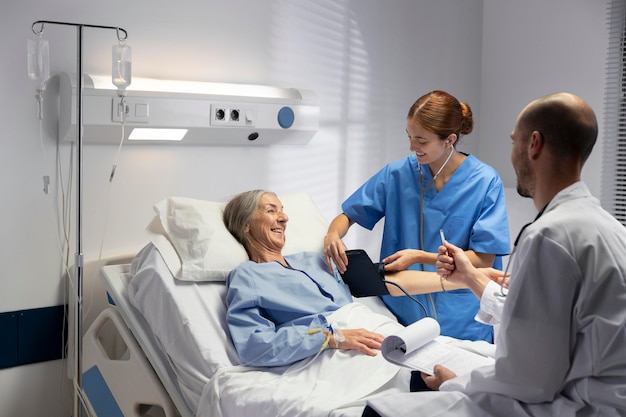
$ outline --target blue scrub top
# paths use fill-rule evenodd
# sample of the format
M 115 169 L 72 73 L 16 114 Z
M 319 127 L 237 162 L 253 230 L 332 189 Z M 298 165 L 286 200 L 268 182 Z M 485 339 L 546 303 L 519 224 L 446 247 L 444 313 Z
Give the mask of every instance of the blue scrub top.
M 370 230 L 384 217 L 385 221 L 380 256 L 381 260 L 399 250 L 410 248 L 436 253 L 441 243 L 439 230 L 443 229 L 447 240 L 460 248 L 477 252 L 497 254 L 494 267 L 502 269 L 501 256 L 508 254 L 510 246 L 508 223 L 503 185 L 496 170 L 469 154 L 438 193 L 432 184 L 423 192 L 424 248 L 420 246 L 420 193 L 417 157 L 413 154 L 403 159 L 390 163 L 373 176 L 351 195 L 342 205 L 343 212 L 349 219 Z M 493 341 L 493 328 L 473 320 L 479 308 L 479 301 L 469 289 L 463 289 L 415 296 L 427 310 L 428 316 L 436 318 L 441 326 L 441 334 L 461 339 Z M 425 316 L 423 308 L 408 297 L 383 296 L 383 300 L 402 324 L 407 325 Z M 422 184 L 425 188 L 432 179 L 431 171 L 425 164 L 422 168 Z M 424 265 L 425 271 L 436 271 L 436 266 Z M 421 270 L 423 265 L 412 265 L 410 269 Z

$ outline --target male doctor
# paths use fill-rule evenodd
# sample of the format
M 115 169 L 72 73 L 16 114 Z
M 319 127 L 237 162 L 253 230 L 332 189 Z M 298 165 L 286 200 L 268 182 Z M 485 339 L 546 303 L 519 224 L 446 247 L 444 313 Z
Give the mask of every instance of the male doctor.
M 501 312 L 501 327 L 496 340 L 496 364 L 480 368 L 467 375 L 457 377 L 447 369 L 437 365 L 434 376 L 423 376 L 426 384 L 436 391 L 390 395 L 370 400 L 364 414 L 388 417 L 417 416 L 626 416 L 626 228 L 600 206 L 580 178 L 582 168 L 594 145 L 597 135 L 596 116 L 588 104 L 573 94 L 557 93 L 534 100 L 520 112 L 511 136 L 513 146 L 511 160 L 517 176 L 517 189 L 520 195 L 532 198 L 539 213 L 534 222 L 522 229 L 515 253 L 511 255 L 510 285 Z M 438 265 L 449 281 L 472 283 L 485 279 L 457 247 L 446 243 L 446 249 L 454 262 L 446 275 L 442 264 Z

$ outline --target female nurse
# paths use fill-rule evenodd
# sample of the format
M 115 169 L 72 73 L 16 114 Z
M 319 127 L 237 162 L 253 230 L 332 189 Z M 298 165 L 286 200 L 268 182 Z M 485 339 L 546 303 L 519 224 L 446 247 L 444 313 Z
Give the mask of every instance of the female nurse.
M 501 256 L 508 254 L 510 243 L 503 185 L 497 171 L 473 156 L 454 149 L 460 137 L 473 131 L 472 109 L 445 91 L 432 91 L 418 99 L 409 110 L 406 125 L 412 155 L 389 164 L 368 180 L 342 204 L 342 212 L 331 223 L 324 242 L 324 250 L 329 267 L 332 259 L 340 273 L 345 270 L 348 262 L 342 240 L 352 224 L 356 223 L 370 230 L 384 217 L 384 226 L 380 257 L 388 272 L 409 269 L 421 271 L 425 274 L 434 274 L 442 230 L 447 241 L 463 249 L 475 266 L 501 268 Z M 403 325 L 407 325 L 424 317 L 425 311 L 439 322 L 442 334 L 460 339 L 493 341 L 493 327 L 477 322 L 474 318 L 479 309 L 479 301 L 468 289 L 446 290 L 443 278 L 440 283 L 444 291 L 416 296 L 421 305 L 407 297 L 382 296 L 383 301 Z

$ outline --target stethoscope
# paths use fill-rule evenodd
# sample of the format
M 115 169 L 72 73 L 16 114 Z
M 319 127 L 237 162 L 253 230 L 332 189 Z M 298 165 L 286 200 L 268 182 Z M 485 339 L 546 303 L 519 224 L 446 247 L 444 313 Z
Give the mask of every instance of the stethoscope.
M 500 285 L 500 292 L 495 294 L 497 296 L 506 297 L 508 293 L 508 289 L 505 290 L 505 282 L 506 278 L 512 258 L 515 253 L 520 239 L 523 233 L 527 227 L 531 225 L 539 219 L 543 214 L 549 204 L 548 203 L 541 209 L 537 215 L 534 220 L 524 225 L 520 230 L 514 242 L 513 248 L 509 256 Z
M 455 150 L 454 145 L 455 144 L 451 144 L 451 149 L 449 154 L 446 159 L 442 165 L 436 173 L 431 179 L 426 186 L 423 186 L 424 179 L 422 171 L 422 166 L 418 161 L 418 185 L 420 189 L 420 203 L 419 205 L 420 215 L 419 219 L 420 223 L 420 244 L 423 251 L 424 249 L 424 227 L 423 229 L 424 221 L 424 213 L 423 206 L 424 192 L 431 186 L 441 173 L 451 158 Z M 422 271 L 426 270 L 425 269 L 423 263 L 422 265 Z
M 424 179 L 421 165 L 418 161 L 418 178 L 417 180 L 420 191 L 420 196 L 419 209 L 420 213 L 419 220 L 419 234 L 420 246 L 424 251 L 424 212 L 423 208 L 424 192 L 431 186 L 441 173 L 442 171 L 450 160 L 455 150 L 454 145 L 451 143 L 451 149 L 449 154 L 443 164 L 431 179 L 426 186 L 423 186 Z M 437 320 L 437 314 L 431 294 L 428 294 L 432 307 L 434 315 L 433 319 Z M 422 271 L 425 271 L 425 265 L 421 264 Z M 422 304 L 422 308 L 426 311 L 425 307 Z

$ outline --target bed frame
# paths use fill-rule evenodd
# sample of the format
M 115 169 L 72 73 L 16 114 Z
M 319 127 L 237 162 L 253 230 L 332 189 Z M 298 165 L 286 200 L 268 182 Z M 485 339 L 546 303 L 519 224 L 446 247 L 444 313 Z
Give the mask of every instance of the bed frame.
M 128 264 L 121 265 L 109 265 L 102 267 L 100 275 L 108 294 L 110 306 L 102 312 L 90 327 L 84 336 L 83 349 L 83 388 L 91 408 L 97 416 L 118 417 L 140 416 L 193 417 L 193 413 L 189 408 L 176 383 L 176 379 L 166 357 L 158 347 L 158 343 L 141 314 L 129 302 L 126 289 L 130 277 Z

